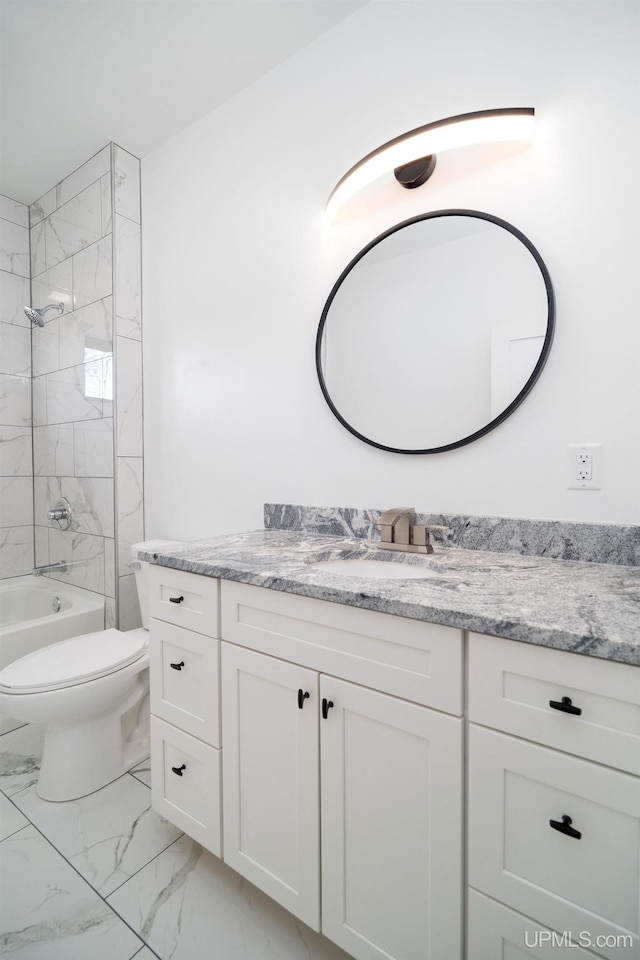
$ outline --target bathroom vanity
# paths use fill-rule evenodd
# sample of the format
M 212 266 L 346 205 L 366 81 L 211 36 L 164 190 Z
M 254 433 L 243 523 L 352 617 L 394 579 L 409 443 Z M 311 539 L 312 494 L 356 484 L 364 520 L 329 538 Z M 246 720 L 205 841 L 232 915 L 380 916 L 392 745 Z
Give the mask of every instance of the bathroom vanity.
M 640 594 L 640 570 L 447 549 L 433 557 L 399 560 L 426 572 L 423 580 L 366 580 L 323 571 L 322 561 L 340 556 L 376 559 L 365 543 L 304 535 L 262 532 L 190 544 L 157 557 L 150 573 L 153 807 L 291 912 L 360 960 L 492 960 L 504 956 L 610 958 L 639 958 L 640 869 L 640 642 L 632 624 Z M 588 641 L 573 620 L 599 583 L 599 604 L 610 604 L 610 631 Z M 576 581 L 573 598 L 566 588 L 571 576 Z M 543 611 L 531 604 L 539 591 Z

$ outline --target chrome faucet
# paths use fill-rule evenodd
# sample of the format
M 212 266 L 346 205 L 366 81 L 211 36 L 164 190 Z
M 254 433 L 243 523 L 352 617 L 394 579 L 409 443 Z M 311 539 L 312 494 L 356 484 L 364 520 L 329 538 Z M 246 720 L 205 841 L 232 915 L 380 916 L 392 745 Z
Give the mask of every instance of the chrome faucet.
M 430 530 L 446 531 L 448 527 L 431 524 L 416 524 L 415 507 L 398 507 L 385 510 L 378 521 L 380 528 L 380 541 L 377 546 L 381 549 L 430 554 L 434 552 L 430 539 Z

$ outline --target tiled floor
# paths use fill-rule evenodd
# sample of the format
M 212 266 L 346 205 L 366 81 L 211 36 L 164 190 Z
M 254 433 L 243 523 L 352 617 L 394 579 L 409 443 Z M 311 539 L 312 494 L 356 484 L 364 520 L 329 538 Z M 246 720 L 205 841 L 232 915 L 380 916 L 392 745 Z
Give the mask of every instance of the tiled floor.
M 0 955 L 27 960 L 199 960 L 350 960 L 344 952 L 288 914 L 262 893 L 151 810 L 148 764 L 142 764 L 96 793 L 76 801 L 61 804 L 42 801 L 35 792 L 42 741 L 42 728 L 31 724 L 0 736 Z

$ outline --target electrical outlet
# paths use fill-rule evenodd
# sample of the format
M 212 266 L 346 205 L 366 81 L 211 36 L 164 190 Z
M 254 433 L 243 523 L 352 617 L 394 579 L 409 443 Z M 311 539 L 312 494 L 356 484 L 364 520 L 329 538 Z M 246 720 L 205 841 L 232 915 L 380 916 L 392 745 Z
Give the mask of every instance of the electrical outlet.
M 570 444 L 568 448 L 569 456 L 569 479 L 568 488 L 580 490 L 601 490 L 601 476 L 602 444 Z

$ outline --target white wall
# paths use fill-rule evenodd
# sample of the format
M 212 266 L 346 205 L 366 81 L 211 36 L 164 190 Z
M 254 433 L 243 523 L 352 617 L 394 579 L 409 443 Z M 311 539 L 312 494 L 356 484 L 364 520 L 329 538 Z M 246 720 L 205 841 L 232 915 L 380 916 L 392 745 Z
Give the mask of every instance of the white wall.
M 193 538 L 262 526 L 263 501 L 384 507 L 398 502 L 414 504 L 419 510 L 607 522 L 639 523 L 640 438 L 637 430 L 640 329 L 637 298 L 640 136 L 636 122 L 640 7 L 637 3 L 481 2 L 371 3 L 229 102 L 143 160 L 143 208 L 147 534 Z M 362 246 L 392 224 L 427 210 L 468 207 L 493 213 L 520 228 L 542 253 L 553 280 L 557 304 L 557 330 L 549 361 L 532 394 L 508 421 L 477 443 L 445 454 L 418 457 L 388 454 L 359 442 L 335 421 L 321 396 L 314 368 L 315 333 L 324 302 L 338 274 Z M 442 157 L 432 180 L 419 191 L 381 190 L 379 207 L 329 226 L 323 216 L 324 202 L 335 183 L 355 161 L 385 140 L 423 123 L 464 112 L 503 106 L 535 106 L 537 118 L 536 144 L 525 150 L 498 148 Z M 605 460 L 602 492 L 567 490 L 567 443 L 602 442 Z

